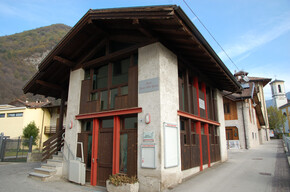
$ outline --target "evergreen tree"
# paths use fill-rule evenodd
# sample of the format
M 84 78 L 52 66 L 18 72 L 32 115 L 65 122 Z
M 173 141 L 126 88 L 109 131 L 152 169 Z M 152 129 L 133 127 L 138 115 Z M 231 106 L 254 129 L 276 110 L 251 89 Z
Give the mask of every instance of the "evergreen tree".
M 35 145 L 36 145 L 36 142 L 38 138 L 39 130 L 36 125 L 34 121 L 30 122 L 23 130 L 23 137 L 27 139 L 30 139 L 31 135 L 33 137 L 32 144 Z

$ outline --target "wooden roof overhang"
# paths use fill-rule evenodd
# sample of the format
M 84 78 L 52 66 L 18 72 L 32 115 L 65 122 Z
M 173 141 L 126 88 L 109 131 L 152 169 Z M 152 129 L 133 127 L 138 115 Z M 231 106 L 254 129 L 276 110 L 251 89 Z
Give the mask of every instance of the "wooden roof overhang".
M 179 6 L 171 6 L 138 7 L 95 10 L 89 10 L 58 44 L 39 65 L 38 71 L 26 85 L 23 89 L 24 93 L 31 93 L 60 98 L 64 92 L 67 92 L 69 81 L 70 71 L 80 68 L 88 68 L 96 66 L 130 54 L 137 51 L 140 47 L 156 42 L 160 42 L 173 52 L 188 65 L 192 66 L 211 79 L 215 87 L 221 90 L 226 90 L 232 92 L 239 92 L 242 88 L 228 69 Z M 93 58 L 94 54 L 109 41 L 113 41 L 127 43 L 131 43 L 132 46 L 109 54 L 105 56 L 97 58 Z

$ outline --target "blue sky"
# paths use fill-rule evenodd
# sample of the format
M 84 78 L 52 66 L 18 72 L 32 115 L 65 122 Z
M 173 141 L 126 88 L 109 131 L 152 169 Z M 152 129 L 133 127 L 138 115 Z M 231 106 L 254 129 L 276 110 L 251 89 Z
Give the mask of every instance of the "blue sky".
M 0 0 L 0 36 L 8 35 L 40 27 L 58 23 L 63 23 L 70 26 L 74 26 L 81 17 L 90 9 L 109 8 L 138 6 L 157 5 L 166 5 L 173 4 L 180 5 L 185 12 L 232 72 L 236 70 L 244 70 L 249 72 L 249 76 L 256 76 L 284 80 L 286 92 L 290 91 L 290 0 L 284 0 L 202 0 L 186 0 L 187 3 L 226 51 L 238 68 L 235 67 L 225 55 L 220 48 L 201 25 L 182 0 L 133 0 L 64 0 Z M 271 91 L 268 84 L 264 89 L 266 99 L 271 99 Z

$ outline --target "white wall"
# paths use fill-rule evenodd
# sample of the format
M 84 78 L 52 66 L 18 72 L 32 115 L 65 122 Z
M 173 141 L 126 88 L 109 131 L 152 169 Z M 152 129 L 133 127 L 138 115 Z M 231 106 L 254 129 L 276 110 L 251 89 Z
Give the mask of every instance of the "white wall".
M 217 101 L 217 109 L 218 121 L 220 124 L 219 128 L 218 129 L 218 133 L 220 137 L 220 147 L 221 161 L 223 162 L 227 160 L 227 146 L 226 139 L 225 122 L 224 112 L 223 101 L 223 97 L 220 91 L 216 89 L 215 94 L 215 98 Z
M 81 122 L 75 119 L 75 116 L 79 114 L 80 103 L 81 89 L 81 83 L 84 78 L 84 70 L 82 69 L 77 69 L 79 70 L 71 71 L 70 76 L 69 88 L 67 105 L 66 126 L 65 136 L 65 140 L 67 143 L 67 145 L 65 143 L 64 150 L 64 155 L 67 156 L 68 152 L 68 147 L 66 147 L 69 145 L 72 152 L 76 155 L 77 143 L 77 137 L 81 130 Z M 64 176 L 66 176 L 68 172 L 67 168 L 67 164 L 65 164 L 64 169 Z M 71 121 L 73 124 L 73 126 L 70 130 L 69 125 Z
M 159 78 L 159 90 L 150 92 L 138 94 L 138 106 L 142 108 L 142 113 L 138 113 L 138 149 L 143 141 L 143 131 L 152 131 L 155 133 L 156 153 L 156 169 L 149 169 L 141 168 L 141 156 L 140 154 L 141 150 L 138 150 L 138 176 L 140 183 L 140 191 L 160 191 L 172 185 L 174 185 L 181 181 L 181 175 L 180 154 L 179 157 L 179 166 L 165 169 L 164 166 L 164 151 L 163 124 L 164 122 L 178 124 L 179 120 L 177 113 L 179 107 L 178 92 L 178 74 L 177 57 L 160 43 L 156 43 L 140 48 L 138 52 L 138 81 L 146 80 L 154 78 Z M 151 124 L 144 124 L 144 118 L 148 112 L 151 116 Z M 179 149 L 180 141 L 178 140 L 177 144 Z

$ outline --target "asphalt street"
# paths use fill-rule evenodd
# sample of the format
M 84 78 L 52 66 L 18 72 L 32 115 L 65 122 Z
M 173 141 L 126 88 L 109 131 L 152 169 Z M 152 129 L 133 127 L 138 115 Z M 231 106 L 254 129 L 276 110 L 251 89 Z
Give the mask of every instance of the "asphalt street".
M 290 192 L 290 168 L 283 149 L 281 140 L 272 140 L 260 146 L 259 147 L 247 150 L 228 150 L 228 160 L 225 162 L 211 167 L 196 175 L 169 191 L 172 192 L 191 192 L 195 191 L 200 192 L 274 192 Z
M 290 169 L 283 149 L 281 140 L 272 140 L 256 148 L 248 150 L 229 150 L 228 159 L 226 162 L 215 165 L 197 174 L 174 188 L 166 191 L 171 192 L 243 192 L 290 192 Z M 76 192 L 82 192 L 89 191 L 93 192 L 101 191 L 96 188 L 91 186 L 81 186 L 64 180 L 45 182 L 38 181 L 27 177 L 28 173 L 32 171 L 34 167 L 40 167 L 40 163 L 4 163 L 0 162 L 0 192 L 13 192 L 17 191 L 26 192 L 59 192 L 63 191 Z

